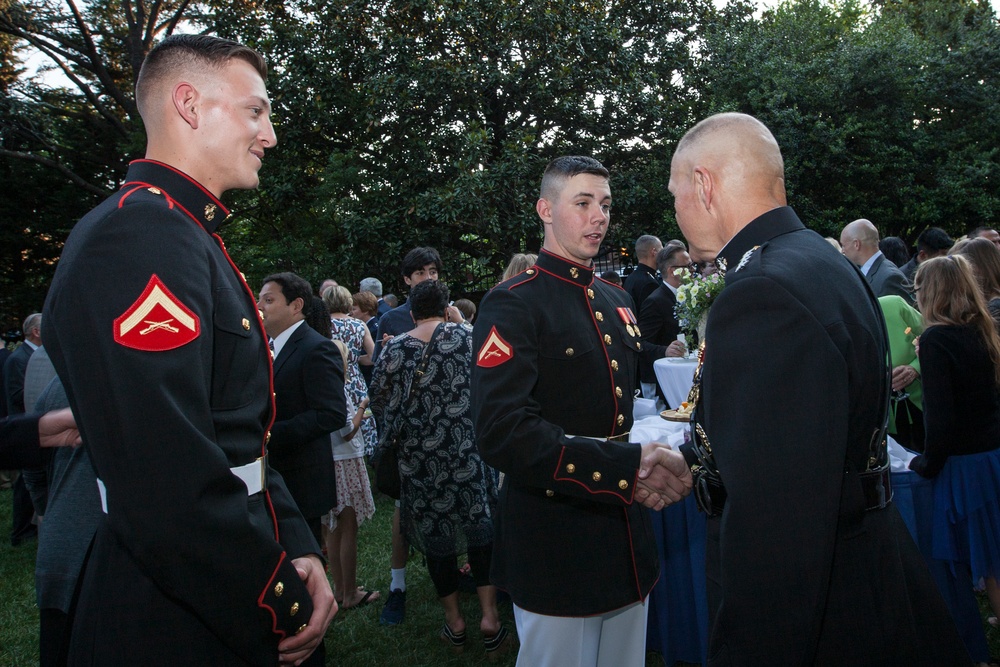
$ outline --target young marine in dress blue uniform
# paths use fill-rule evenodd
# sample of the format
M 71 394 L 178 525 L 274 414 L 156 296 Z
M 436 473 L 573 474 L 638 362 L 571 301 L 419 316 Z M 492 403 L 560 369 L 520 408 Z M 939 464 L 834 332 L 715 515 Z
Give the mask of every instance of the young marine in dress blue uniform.
M 597 254 L 609 223 L 610 195 L 607 170 L 591 158 L 559 158 L 547 168 L 537 209 L 545 225 L 545 243 L 535 266 L 494 288 L 483 300 L 474 332 L 473 409 L 480 452 L 486 462 L 503 472 L 495 534 L 492 580 L 512 596 L 521 643 L 518 665 L 644 665 L 646 597 L 658 576 L 658 560 L 648 515 L 640 502 L 650 499 L 639 473 L 643 455 L 681 462 L 680 455 L 653 443 L 644 446 L 629 440 L 638 358 L 642 344 L 628 293 L 594 276 L 592 258 Z M 689 476 L 686 487 L 680 480 L 671 499 L 676 500 L 690 488 Z M 653 500 L 650 504 L 661 508 L 665 500 Z
M 274 418 L 270 354 L 252 294 L 215 231 L 229 213 L 218 198 L 225 189 L 255 187 L 264 149 L 275 144 L 264 83 L 263 61 L 248 48 L 212 37 L 186 36 L 166 39 L 147 59 L 137 85 L 137 100 L 149 133 L 148 159 L 132 162 L 123 188 L 82 219 L 69 237 L 45 305 L 45 344 L 64 384 L 101 484 L 106 518 L 98 530 L 86 568 L 73 633 L 69 664 L 218 665 L 270 665 L 306 657 L 320 641 L 336 608 L 318 555 L 319 549 L 280 478 L 265 463 L 268 430 Z

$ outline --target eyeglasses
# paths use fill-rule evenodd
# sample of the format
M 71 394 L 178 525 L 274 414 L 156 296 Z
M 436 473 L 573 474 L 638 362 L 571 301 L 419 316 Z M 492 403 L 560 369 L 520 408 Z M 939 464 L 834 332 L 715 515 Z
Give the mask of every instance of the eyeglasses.
M 666 268 L 670 269 L 683 268 L 690 270 L 694 270 L 698 267 L 693 262 L 688 264 L 680 265 L 671 265 Z

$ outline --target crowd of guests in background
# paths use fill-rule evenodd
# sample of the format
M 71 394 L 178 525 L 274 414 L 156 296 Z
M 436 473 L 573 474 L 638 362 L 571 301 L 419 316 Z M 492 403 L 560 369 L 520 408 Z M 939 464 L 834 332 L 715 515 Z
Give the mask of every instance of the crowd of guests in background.
M 422 551 L 445 615 L 440 635 L 456 652 L 464 648 L 466 623 L 457 604 L 461 578 L 470 578 L 482 610 L 480 627 L 487 652 L 502 651 L 512 641 L 497 612 L 497 589 L 489 583 L 492 519 L 498 479 L 478 456 L 469 410 L 472 327 L 477 307 L 470 298 L 451 302 L 448 287 L 440 281 L 440 259 L 432 248 L 415 248 L 403 261 L 402 277 L 410 292 L 402 307 L 377 278 L 365 278 L 354 293 L 332 280 L 323 281 L 319 295 L 302 295 L 301 319 L 335 347 L 340 360 L 345 408 L 323 432 L 337 486 L 321 517 L 322 536 L 337 601 L 345 610 L 388 597 L 380 620 L 387 625 L 402 623 L 405 613 L 405 571 L 409 547 Z M 914 255 L 898 237 L 880 238 L 875 224 L 861 218 L 845 226 L 839 239 L 828 239 L 864 276 L 882 307 L 892 358 L 890 436 L 915 455 L 908 466 L 935 484 L 934 556 L 968 572 L 985 586 L 994 617 L 1000 613 L 1000 451 L 1000 232 L 983 226 L 955 242 L 941 229 L 929 228 L 918 236 Z M 14 545 L 31 538 L 37 524 L 43 525 L 38 558 L 38 599 L 43 621 L 58 630 L 68 624 L 73 589 L 101 507 L 85 448 L 60 450 L 50 455 L 46 470 L 25 471 L 15 483 Z M 688 352 L 673 311 L 682 273 L 717 271 L 713 258 L 691 258 L 683 241 L 644 235 L 635 242 L 636 266 L 623 277 L 611 269 L 600 276 L 631 294 L 647 351 L 641 361 L 643 394 L 660 398 L 651 361 Z M 357 585 L 358 527 L 376 512 L 367 462 L 375 451 L 397 447 L 404 488 L 393 525 L 393 555 L 388 595 Z M 40 340 L 40 314 L 24 320 L 24 343 L 13 352 L 0 348 L 3 373 L 2 414 L 52 410 L 68 404 Z M 538 255 L 520 252 L 512 257 L 501 282 L 532 268 Z M 43 664 L 59 664 L 60 655 L 50 655 L 43 641 Z M 468 554 L 468 567 L 459 570 L 460 554 Z M 299 296 L 283 292 L 286 306 Z M 285 331 L 267 331 L 277 341 Z

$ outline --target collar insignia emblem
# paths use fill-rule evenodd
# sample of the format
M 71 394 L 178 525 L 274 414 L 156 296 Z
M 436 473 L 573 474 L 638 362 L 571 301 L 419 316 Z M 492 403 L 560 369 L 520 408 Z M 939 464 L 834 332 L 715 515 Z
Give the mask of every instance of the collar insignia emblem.
M 570 267 L 569 272 L 571 276 L 571 277 L 575 279 L 579 277 L 579 272 L 577 268 L 575 267 Z
M 206 204 L 204 211 L 205 219 L 211 222 L 214 218 L 216 213 L 217 207 L 215 204 Z
M 513 352 L 512 348 L 499 334 L 495 326 L 493 326 L 486 340 L 480 350 L 477 357 L 477 365 L 484 368 L 492 368 L 500 365 L 513 358 Z
M 754 252 L 761 246 L 756 245 L 746 252 L 742 257 L 740 261 L 734 270 L 734 272 L 737 272 L 743 268 L 747 264 L 751 257 Z
M 200 334 L 200 321 L 197 315 L 176 298 L 155 273 L 150 279 L 141 295 L 123 314 L 113 321 L 113 337 L 116 342 L 126 347 L 146 351 L 166 351 L 180 347 L 196 339 Z

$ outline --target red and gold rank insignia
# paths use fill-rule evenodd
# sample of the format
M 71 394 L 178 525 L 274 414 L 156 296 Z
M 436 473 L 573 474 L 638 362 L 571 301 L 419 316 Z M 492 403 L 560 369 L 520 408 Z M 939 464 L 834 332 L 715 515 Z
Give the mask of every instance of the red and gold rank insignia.
M 192 311 L 181 303 L 169 290 L 157 275 L 153 274 L 144 291 L 127 311 L 114 320 L 114 340 L 123 346 L 146 351 L 166 351 L 180 347 L 197 338 L 200 333 L 200 320 Z
M 513 358 L 513 352 L 511 346 L 498 333 L 495 326 L 493 326 L 478 355 L 477 362 L 478 367 L 490 368 L 495 367 Z

